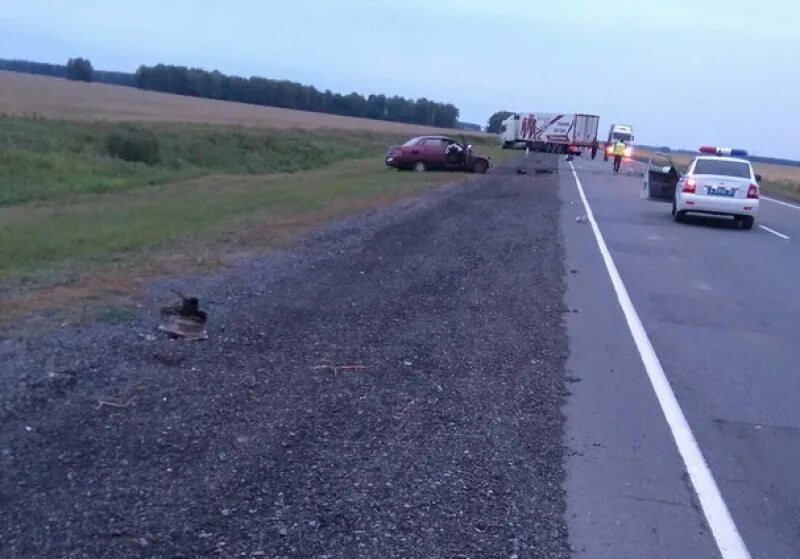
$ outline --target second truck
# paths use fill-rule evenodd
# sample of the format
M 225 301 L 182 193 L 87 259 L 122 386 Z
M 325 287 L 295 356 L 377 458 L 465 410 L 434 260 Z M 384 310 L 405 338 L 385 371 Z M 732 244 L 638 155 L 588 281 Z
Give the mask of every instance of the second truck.
M 633 150 L 633 142 L 634 138 L 633 133 L 633 129 L 630 125 L 622 124 L 612 124 L 609 129 L 609 130 L 604 150 L 604 160 L 608 160 L 613 151 L 613 147 L 616 142 L 621 142 L 625 144 L 625 157 L 631 157 Z

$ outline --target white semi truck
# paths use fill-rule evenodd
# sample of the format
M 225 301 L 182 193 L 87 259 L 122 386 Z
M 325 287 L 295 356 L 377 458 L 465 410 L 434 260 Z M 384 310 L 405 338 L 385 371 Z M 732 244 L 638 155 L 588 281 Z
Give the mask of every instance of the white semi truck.
M 606 141 L 604 152 L 604 159 L 607 160 L 613 152 L 613 147 L 616 142 L 621 142 L 625 144 L 625 156 L 630 157 L 633 152 L 633 142 L 634 138 L 632 126 L 625 124 L 611 124 Z
M 597 139 L 599 116 L 586 114 L 552 113 L 518 113 L 510 116 L 502 122 L 500 134 L 501 146 L 506 149 L 520 146 L 524 146 L 532 150 L 560 153 L 580 151 L 583 147 L 590 147 Z

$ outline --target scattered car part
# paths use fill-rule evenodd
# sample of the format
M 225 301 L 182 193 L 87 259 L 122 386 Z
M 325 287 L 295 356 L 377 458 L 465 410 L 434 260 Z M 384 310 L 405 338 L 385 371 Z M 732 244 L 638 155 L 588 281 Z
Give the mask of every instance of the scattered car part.
M 161 308 L 161 323 L 158 328 L 171 336 L 191 340 L 204 340 L 208 338 L 206 327 L 207 319 L 207 313 L 199 308 L 199 300 L 195 297 L 187 297 L 178 292 L 174 291 L 181 299 L 178 303 Z

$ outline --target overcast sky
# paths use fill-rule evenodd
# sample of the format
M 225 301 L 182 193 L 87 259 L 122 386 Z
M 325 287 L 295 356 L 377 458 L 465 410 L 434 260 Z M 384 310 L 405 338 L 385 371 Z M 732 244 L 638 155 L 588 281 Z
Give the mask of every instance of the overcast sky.
M 97 69 L 134 71 L 139 64 L 172 63 L 220 70 L 227 73 L 290 79 L 341 92 L 386 93 L 452 102 L 460 108 L 462 120 L 484 124 L 494 110 L 595 113 L 601 115 L 601 136 L 613 121 L 633 124 L 638 143 L 691 147 L 707 143 L 748 149 L 757 154 L 800 158 L 800 93 L 800 2 L 789 0 L 556 0 L 225 0 L 136 0 L 0 0 L 0 57 L 64 63 L 71 56 L 89 57 Z

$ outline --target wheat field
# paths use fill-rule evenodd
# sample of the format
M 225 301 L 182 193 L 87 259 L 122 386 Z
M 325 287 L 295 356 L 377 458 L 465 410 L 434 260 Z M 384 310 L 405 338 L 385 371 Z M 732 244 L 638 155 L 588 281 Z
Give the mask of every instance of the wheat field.
M 217 125 L 237 125 L 285 129 L 312 129 L 361 130 L 410 134 L 445 132 L 453 134 L 453 130 L 444 131 L 416 125 L 381 121 L 206 99 L 154 92 L 107 84 L 75 82 L 59 78 L 0 71 L 0 115 L 19 116 L 38 116 L 51 119 L 90 121 L 132 121 L 202 123 Z

